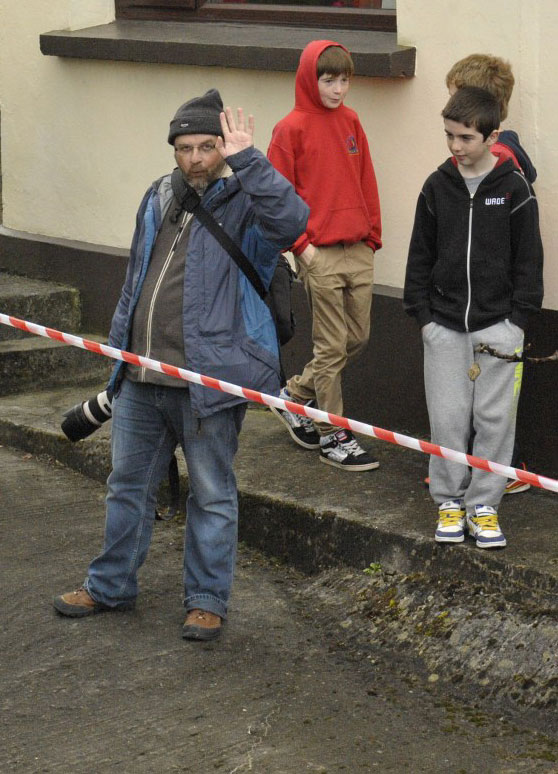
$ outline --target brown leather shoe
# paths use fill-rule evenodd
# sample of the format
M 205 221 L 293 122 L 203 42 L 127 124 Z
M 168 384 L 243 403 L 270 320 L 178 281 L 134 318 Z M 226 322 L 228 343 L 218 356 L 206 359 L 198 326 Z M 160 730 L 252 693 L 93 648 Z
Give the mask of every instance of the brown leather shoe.
M 183 626 L 182 635 L 183 639 L 200 640 L 206 641 L 214 639 L 220 636 L 222 625 L 222 621 L 221 617 L 211 612 L 200 609 L 193 609 L 188 612 Z
M 82 617 L 112 609 L 101 603 L 95 601 L 84 587 L 81 587 L 75 591 L 60 595 L 54 598 L 53 605 L 58 612 L 66 616 L 73 617 Z

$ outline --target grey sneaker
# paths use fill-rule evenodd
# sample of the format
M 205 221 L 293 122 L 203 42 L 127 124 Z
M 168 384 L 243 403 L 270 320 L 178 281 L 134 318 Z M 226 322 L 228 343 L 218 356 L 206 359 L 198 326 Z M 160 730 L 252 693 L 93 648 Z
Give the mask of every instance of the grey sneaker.
M 375 469 L 379 467 L 379 461 L 370 454 L 360 447 L 353 435 L 349 430 L 341 429 L 334 433 L 321 438 L 320 443 L 320 461 L 327 464 L 346 470 L 357 471 L 363 471 Z
M 306 449 L 320 449 L 320 438 L 314 426 L 313 420 L 307 417 L 274 407 L 270 407 L 271 410 L 287 428 L 293 440 L 300 446 Z M 288 401 L 292 399 L 286 388 L 282 388 L 279 397 L 284 400 Z M 309 401 L 303 405 L 314 406 L 314 401 Z

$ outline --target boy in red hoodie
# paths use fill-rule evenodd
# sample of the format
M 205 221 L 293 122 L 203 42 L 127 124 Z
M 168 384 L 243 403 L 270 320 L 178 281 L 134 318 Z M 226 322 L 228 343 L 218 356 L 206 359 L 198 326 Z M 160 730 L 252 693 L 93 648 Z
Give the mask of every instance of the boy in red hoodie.
M 301 56 L 295 82 L 295 107 L 273 130 L 267 158 L 287 178 L 311 209 L 307 229 L 291 248 L 296 260 L 298 273 L 304 284 L 312 311 L 313 357 L 301 374 L 290 378 L 280 397 L 338 415 L 343 415 L 341 375 L 347 362 L 364 348 L 369 338 L 374 252 L 381 247 L 381 221 L 377 184 L 366 137 L 356 113 L 343 104 L 355 69 L 350 54 L 341 44 L 319 39 L 307 45 Z M 360 471 L 378 468 L 379 462 L 359 446 L 351 432 L 328 423 L 318 423 L 287 411 L 271 409 L 288 428 L 294 441 L 305 449 L 319 449 L 322 462 L 344 470 Z

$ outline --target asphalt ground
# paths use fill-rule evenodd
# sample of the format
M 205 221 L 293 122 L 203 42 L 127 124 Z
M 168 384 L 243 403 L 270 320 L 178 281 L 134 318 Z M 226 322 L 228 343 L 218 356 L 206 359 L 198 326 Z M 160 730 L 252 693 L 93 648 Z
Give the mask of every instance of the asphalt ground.
M 423 673 L 398 661 L 398 649 L 346 639 L 347 621 L 330 608 L 326 586 L 320 600 L 314 593 L 320 574 L 311 579 L 244 547 L 240 552 L 229 621 L 220 640 L 208 644 L 182 641 L 181 573 L 182 525 L 176 521 L 157 523 L 151 552 L 141 572 L 141 592 L 135 612 L 106 613 L 79 620 L 63 618 L 52 609 L 52 596 L 80 585 L 89 559 L 102 543 L 105 486 L 53 462 L 48 463 L 28 452 L 1 447 L 0 453 L 2 504 L 2 607 L 0 697 L 3 717 L 0 732 L 0 770 L 4 772 L 154 772 L 290 774 L 369 771 L 456 774 L 534 774 L 558 771 L 556 740 L 509 717 L 487 713 L 478 705 L 449 701 Z

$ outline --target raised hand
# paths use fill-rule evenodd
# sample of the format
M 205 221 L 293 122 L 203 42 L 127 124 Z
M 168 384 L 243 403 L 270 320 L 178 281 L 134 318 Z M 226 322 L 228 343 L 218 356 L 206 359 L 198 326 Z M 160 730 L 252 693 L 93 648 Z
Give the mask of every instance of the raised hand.
M 220 117 L 221 125 L 223 133 L 223 138 L 218 137 L 216 144 L 216 148 L 224 159 L 253 145 L 254 123 L 254 117 L 250 114 L 246 123 L 242 107 L 237 108 L 237 119 L 235 120 L 233 111 L 230 107 L 226 107 L 224 112 L 221 112 Z

